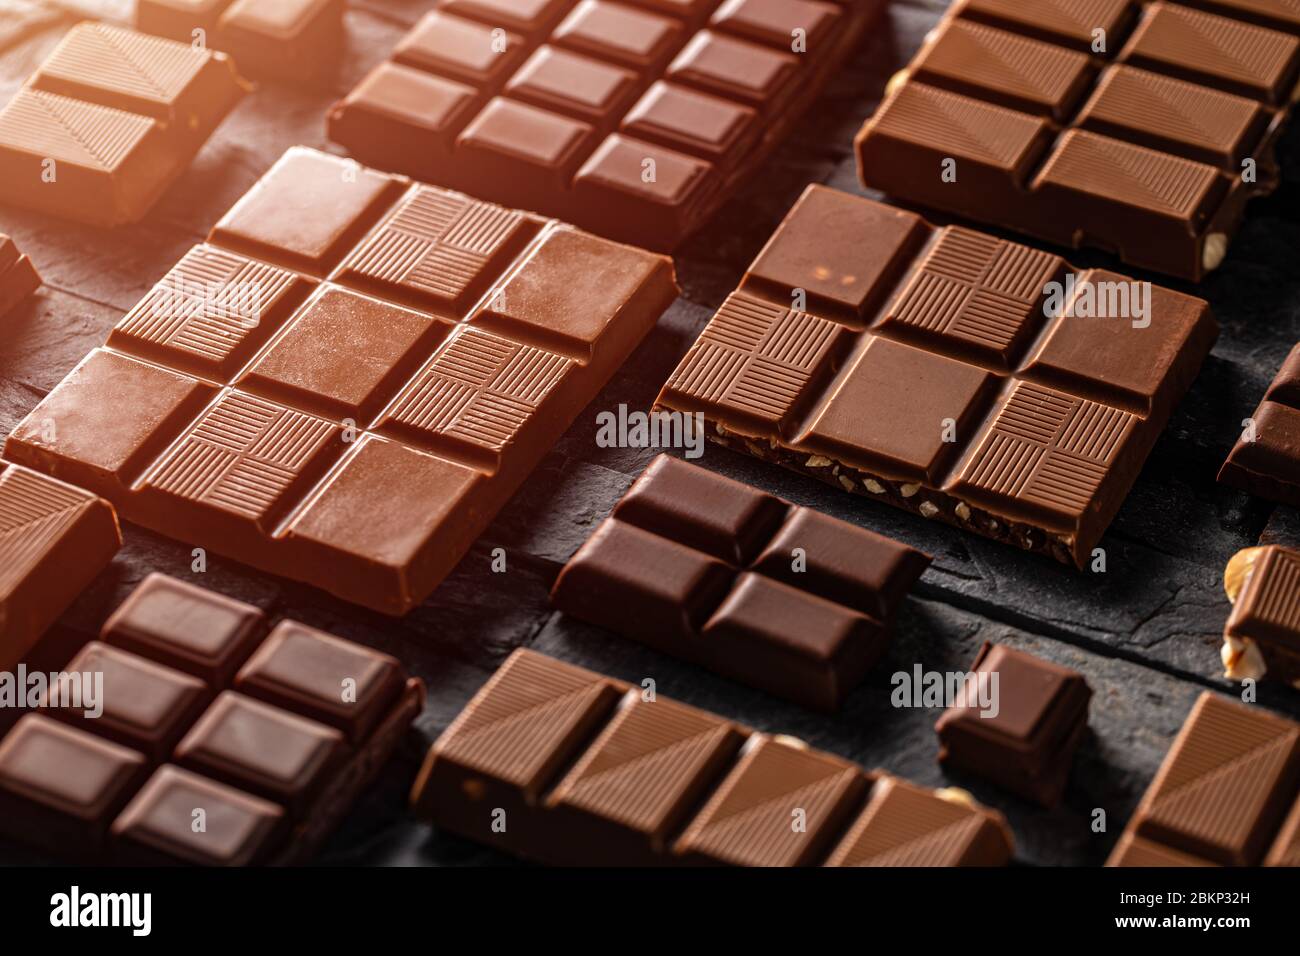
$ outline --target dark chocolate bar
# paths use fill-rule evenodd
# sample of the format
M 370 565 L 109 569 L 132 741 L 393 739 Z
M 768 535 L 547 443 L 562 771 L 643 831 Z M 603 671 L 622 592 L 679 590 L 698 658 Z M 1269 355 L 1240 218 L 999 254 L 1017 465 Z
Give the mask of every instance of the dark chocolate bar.
M 247 92 L 226 55 L 100 23 L 86 22 L 73 27 L 25 85 L 0 112 L 0 200 L 99 226 L 114 226 L 139 220 L 192 160 L 214 130 Z
M 404 613 L 430 595 L 555 441 L 637 345 L 676 294 L 671 260 L 591 236 L 570 227 L 378 172 L 314 150 L 291 149 L 175 268 L 9 436 L 4 457 L 81 485 L 111 500 L 127 520 L 393 615 Z
M 930 561 L 926 555 L 890 539 L 777 498 L 663 454 L 654 461 L 561 572 L 552 590 L 552 602 L 558 609 L 743 682 L 810 707 L 833 711 L 863 678 L 886 647 L 895 610 Z
M 1275 151 L 1300 82 L 1300 20 L 1292 3 L 1197 0 L 1185 3 L 1094 0 L 1072 3 L 1027 3 L 1020 0 L 959 0 L 906 69 L 892 80 L 885 101 L 855 140 L 862 183 L 907 200 L 1074 248 L 1093 247 L 1113 252 L 1130 265 L 1197 280 L 1221 265 L 1250 198 L 1274 191 L 1280 179 Z
M 1234 606 L 1224 628 L 1224 641 L 1221 652 L 1226 677 L 1234 681 L 1267 679 L 1284 681 L 1300 688 L 1300 552 L 1286 547 L 1271 545 L 1241 550 L 1230 560 L 1225 570 L 1225 589 Z
M 1097 269 L 1081 273 L 1056 256 L 959 227 L 936 228 L 910 213 L 814 184 L 807 189 L 661 391 L 656 408 L 703 415 L 710 439 L 860 494 L 1083 568 L 1218 334 L 1205 301 Z
M 1254 706 L 1244 705 L 1205 691 L 1198 700 L 1128 825 L 1128 833 L 1166 853 L 1182 854 L 1222 865 L 1259 865 L 1275 841 L 1300 787 L 1300 725 Z M 1135 848 L 1121 840 L 1107 865 L 1149 865 L 1131 859 Z
M 9 236 L 0 233 L 0 319 L 4 318 L 8 313 L 43 285 L 41 278 L 30 259 L 19 251 L 16 245 Z
M 0 742 L 0 830 L 7 838 L 36 845 L 65 859 L 108 863 L 225 865 L 300 863 L 308 859 L 378 772 L 423 704 L 424 688 L 394 658 L 291 621 L 282 621 L 271 630 L 259 609 L 156 573 L 145 579 L 105 624 L 99 641 L 89 642 L 62 671 L 71 677 L 102 677 L 101 714 L 87 714 L 87 699 L 48 696 L 41 711 L 23 716 Z
M 661 251 L 670 251 L 714 213 L 744 176 L 760 164 L 843 62 L 885 5 L 879 0 L 635 0 L 631 3 L 586 0 L 504 3 L 487 0 L 442 0 L 398 45 L 390 61 L 378 65 L 329 115 L 329 135 L 363 162 L 563 219 L 607 237 Z
M 108 502 L 88 492 L 21 467 L 0 465 L 0 672 L 10 672 L 84 588 L 106 568 L 122 544 L 114 509 Z
M 199 41 L 230 54 L 242 74 L 254 79 L 271 79 L 301 84 L 317 84 L 334 73 L 343 51 L 345 0 L 137 0 L 134 26 L 143 32 L 189 43 Z
M 941 745 L 939 759 L 946 766 L 981 776 L 1048 808 L 1058 805 L 1065 790 L 1074 755 L 1088 728 L 1088 706 L 1092 693 L 1082 674 L 1002 645 L 984 644 L 971 670 L 976 686 L 967 685 L 964 697 L 948 708 L 935 724 Z
M 1010 861 L 1014 842 L 1002 816 L 977 804 L 961 791 L 928 791 L 881 773 L 872 773 L 788 737 L 770 736 L 663 697 L 646 698 L 640 689 L 524 649 L 515 651 L 431 748 L 411 795 L 416 813 L 468 838 L 542 862 L 567 865 L 938 866 L 1000 866 Z
M 1300 507 L 1300 345 L 1296 345 L 1287 356 L 1252 417 L 1246 420 L 1244 429 L 1219 472 L 1219 481 L 1265 498 Z

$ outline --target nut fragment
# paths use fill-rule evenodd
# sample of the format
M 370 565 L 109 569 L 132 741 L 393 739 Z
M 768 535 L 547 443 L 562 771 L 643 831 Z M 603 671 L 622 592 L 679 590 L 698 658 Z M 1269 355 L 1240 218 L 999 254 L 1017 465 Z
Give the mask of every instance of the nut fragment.
M 1224 575 L 1224 589 L 1230 602 L 1235 603 L 1239 594 L 1245 585 L 1264 549 L 1260 547 L 1251 547 L 1239 551 L 1231 557 L 1225 568 Z
M 724 435 L 728 434 L 728 431 L 724 425 L 720 422 L 714 423 L 714 427 L 718 435 Z
M 885 493 L 886 489 L 881 483 L 873 479 L 866 479 L 864 482 L 866 489 L 873 494 L 881 494 Z
M 925 501 L 920 504 L 918 511 L 921 515 L 927 518 L 932 518 L 939 513 L 939 508 L 933 502 Z
M 1221 650 L 1221 657 L 1225 670 L 1224 677 L 1233 680 L 1261 680 L 1267 672 L 1267 666 L 1257 644 L 1249 638 L 1241 639 L 1226 635 Z
M 828 467 L 834 464 L 832 460 L 826 457 L 818 455 L 812 455 L 805 461 L 805 467 L 812 468 Z
M 900 492 L 903 498 L 909 498 L 917 494 L 921 487 L 919 483 L 907 483 L 900 486 Z
M 893 74 L 887 83 L 884 93 L 886 99 L 891 96 L 907 82 L 910 77 L 910 70 L 906 69 L 902 69 Z
M 856 488 L 854 481 L 846 475 L 840 475 L 838 479 L 841 486 L 845 488 L 846 491 L 852 491 Z
M 1230 241 L 1226 234 L 1217 232 L 1209 234 L 1206 238 L 1203 249 L 1203 267 L 1206 272 L 1211 272 L 1219 268 L 1226 258 Z
M 971 517 L 971 511 L 968 505 L 963 502 L 959 502 L 955 507 L 955 512 L 958 518 L 963 521 L 969 521 Z
M 772 741 L 783 745 L 802 750 L 808 750 L 809 746 L 804 740 L 790 735 L 778 734 L 772 736 Z
M 967 791 L 963 789 L 954 787 L 949 787 L 936 790 L 935 795 L 941 799 L 951 803 L 962 805 L 972 808 L 977 806 L 976 802 L 971 794 Z

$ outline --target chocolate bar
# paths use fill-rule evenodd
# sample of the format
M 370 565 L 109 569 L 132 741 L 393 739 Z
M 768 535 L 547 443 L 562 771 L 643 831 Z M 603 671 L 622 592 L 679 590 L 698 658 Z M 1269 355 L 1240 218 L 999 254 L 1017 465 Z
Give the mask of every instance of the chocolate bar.
M 977 804 L 961 791 L 930 791 L 880 773 L 871 773 L 792 738 L 767 735 L 663 697 L 646 698 L 640 689 L 525 649 L 516 650 L 433 745 L 412 791 L 415 812 L 460 835 L 537 861 L 561 865 L 938 866 L 999 866 L 1010 860 L 1014 842 L 1002 816 Z
M 1286 853 L 1279 832 L 1300 788 L 1300 724 L 1204 691 L 1199 698 L 1127 827 L 1129 836 L 1157 846 L 1149 853 L 1180 854 L 1222 865 L 1258 865 L 1277 842 L 1273 863 Z M 1121 841 L 1107 865 L 1150 865 L 1133 859 L 1134 848 Z
M 1300 506 L 1300 345 L 1296 345 L 1287 356 L 1252 417 L 1246 421 L 1245 427 L 1218 474 L 1218 481 L 1274 501 Z
M 885 101 L 855 139 L 862 183 L 900 198 L 1066 246 L 1104 249 L 1131 265 L 1198 281 L 1221 264 L 1251 198 L 1273 192 L 1280 179 L 1275 153 L 1300 81 L 1300 20 L 1292 3 L 1201 1 L 1183 3 L 1094 0 L 1073 4 L 1034 4 L 1008 0 L 966 0 L 956 3 L 910 65 L 892 80 Z
M 4 447 L 5 458 L 78 484 L 111 500 L 126 520 L 390 614 L 403 614 L 428 596 L 580 412 L 633 350 L 676 294 L 671 261 L 533 216 L 374 171 L 313 150 L 292 148 L 113 331 L 105 348 L 95 350 L 16 427 Z
M 85 697 L 48 696 L 41 711 L 24 715 L 0 742 L 0 831 L 9 839 L 32 843 L 65 859 L 103 863 L 225 865 L 301 863 L 309 858 L 377 773 L 423 705 L 424 689 L 394 658 L 292 621 L 281 621 L 272 629 L 259 609 L 156 573 L 147 577 L 105 624 L 99 640 L 87 643 L 62 672 L 73 679 L 102 676 L 99 714 L 89 714 Z
M 42 285 L 42 280 L 28 256 L 20 253 L 16 245 L 9 236 L 0 233 L 0 320 Z
M 86 22 L 73 27 L 25 85 L 0 112 L 0 200 L 93 225 L 112 226 L 138 221 L 185 169 L 221 121 L 245 95 L 245 87 L 226 55 L 100 23 Z
M 936 228 L 910 213 L 814 184 L 806 190 L 660 392 L 657 409 L 703 415 L 709 439 L 846 489 L 1082 568 L 1121 504 L 1149 452 L 1217 337 L 1217 326 L 1205 301 L 1100 270 L 1078 271 L 1054 255 L 958 227 Z
M 885 6 L 880 0 L 687 0 L 683 2 L 582 0 L 505 4 L 491 0 L 443 0 L 399 43 L 390 60 L 377 66 L 329 115 L 329 136 L 362 162 L 566 220 L 607 237 L 667 253 L 705 222 L 786 134 Z
M 344 44 L 344 0 L 277 0 L 272 4 L 262 0 L 137 0 L 134 26 L 140 31 L 188 43 L 198 40 L 230 54 L 243 75 L 252 78 L 311 84 L 319 83 L 335 71 Z
M 108 502 L 85 491 L 30 470 L 0 463 L 0 672 L 10 672 L 75 598 L 106 568 L 123 543 L 114 510 Z
M 1124 833 L 1118 842 L 1107 862 L 1107 867 L 1141 867 L 1145 868 L 1188 867 L 1213 867 L 1217 864 L 1137 836 L 1131 833 Z
M 552 603 L 558 609 L 767 692 L 822 710 L 835 710 L 875 663 L 887 643 L 895 610 L 930 561 L 928 556 L 890 539 L 778 498 L 663 454 L 654 461 L 561 572 L 552 590 Z
M 1088 706 L 1092 693 L 1082 674 L 1002 645 L 984 644 L 976 659 L 962 697 L 946 710 L 935 725 L 941 743 L 939 759 L 944 765 L 983 777 L 1048 808 L 1056 806 L 1064 793 L 1074 755 L 1087 730 Z
M 1300 552 L 1286 547 L 1271 545 L 1244 549 L 1233 556 L 1225 569 L 1225 590 L 1233 607 L 1224 629 L 1224 641 L 1221 652 L 1226 677 L 1234 681 L 1267 679 L 1285 681 L 1300 689 Z

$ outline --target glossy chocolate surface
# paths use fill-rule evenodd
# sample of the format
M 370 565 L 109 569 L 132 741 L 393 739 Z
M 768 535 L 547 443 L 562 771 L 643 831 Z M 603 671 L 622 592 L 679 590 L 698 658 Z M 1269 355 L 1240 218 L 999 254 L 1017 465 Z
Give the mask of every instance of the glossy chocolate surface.
M 1244 423 L 1243 431 L 1219 472 L 1219 481 L 1268 499 L 1300 507 L 1300 345 L 1296 345 L 1285 359 L 1256 410 Z

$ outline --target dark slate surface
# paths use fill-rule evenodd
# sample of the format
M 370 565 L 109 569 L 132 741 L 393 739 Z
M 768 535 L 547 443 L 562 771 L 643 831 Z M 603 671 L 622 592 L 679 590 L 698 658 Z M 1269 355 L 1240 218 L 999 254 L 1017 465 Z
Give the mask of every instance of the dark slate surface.
M 596 413 L 622 404 L 643 409 L 807 182 L 824 182 L 860 194 L 851 153 L 852 135 L 877 105 L 882 88 L 941 15 L 942 0 L 896 0 L 878 31 L 748 186 L 676 259 L 683 295 L 631 360 L 561 441 L 431 601 L 400 621 L 379 617 L 300 585 L 266 577 L 212 556 L 206 574 L 190 573 L 190 546 L 128 526 L 123 552 L 59 623 L 55 641 L 82 641 L 148 572 L 162 570 L 395 654 L 429 684 L 427 707 L 397 758 L 331 841 L 322 862 L 456 865 L 510 862 L 506 857 L 417 823 L 405 812 L 405 797 L 422 753 L 499 663 L 516 647 L 529 646 L 629 680 L 655 679 L 659 692 L 930 785 L 958 784 L 1007 814 L 1018 838 L 1018 858 L 1025 863 L 1094 865 L 1102 862 L 1200 690 L 1232 690 L 1219 676 L 1217 646 L 1227 608 L 1219 580 L 1226 558 L 1267 531 L 1272 539 L 1300 543 L 1300 517 L 1214 483 L 1216 470 L 1300 329 L 1300 156 L 1295 129 L 1284 145 L 1285 184 L 1274 197 L 1256 203 L 1225 267 L 1201 287 L 1223 326 L 1219 342 L 1104 541 L 1108 571 L 1081 574 L 1006 547 L 869 502 L 726 451 L 709 448 L 706 466 L 923 548 L 936 558 L 906 607 L 888 657 L 835 718 L 812 714 L 548 611 L 547 591 L 556 573 L 655 453 L 595 447 Z M 47 279 L 47 288 L 0 326 L 0 434 L 6 433 L 105 335 L 115 321 L 287 147 L 300 143 L 326 148 L 323 114 L 334 94 L 271 86 L 251 96 L 221 128 L 182 180 L 143 223 L 112 233 L 55 222 L 20 210 L 0 209 L 0 230 L 13 234 Z M 890 707 L 890 674 L 899 669 L 966 669 L 983 640 L 1003 641 L 1082 670 L 1094 690 L 1090 737 L 1080 752 L 1065 805 L 1048 813 L 969 777 L 949 778 L 936 766 L 935 712 Z M 351 41 L 333 93 L 346 91 L 431 3 L 360 0 L 347 15 Z M 56 41 L 67 16 L 0 54 L 0 96 L 8 98 Z M 1300 694 L 1284 688 L 1263 691 L 1264 704 L 1300 717 Z M 66 0 L 64 8 L 119 15 L 119 0 Z M 491 554 L 506 549 L 507 571 L 492 573 Z M 14 848 L 0 848 L 0 860 L 32 860 Z M 1105 264 L 1102 256 L 1071 255 L 1077 265 Z M 1106 812 L 1105 833 L 1091 827 L 1096 808 Z

